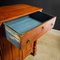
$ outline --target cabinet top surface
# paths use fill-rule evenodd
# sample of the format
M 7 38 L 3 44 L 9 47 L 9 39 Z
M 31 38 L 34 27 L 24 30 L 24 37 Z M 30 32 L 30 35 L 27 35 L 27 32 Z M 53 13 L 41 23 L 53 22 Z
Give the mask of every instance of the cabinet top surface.
M 11 20 L 19 17 L 27 15 L 33 13 L 37 11 L 42 11 L 42 8 L 38 8 L 34 6 L 32 6 L 25 4 L 15 4 L 17 5 L 4 6 L 0 7 L 0 26 L 2 22 L 3 24 L 3 22 Z

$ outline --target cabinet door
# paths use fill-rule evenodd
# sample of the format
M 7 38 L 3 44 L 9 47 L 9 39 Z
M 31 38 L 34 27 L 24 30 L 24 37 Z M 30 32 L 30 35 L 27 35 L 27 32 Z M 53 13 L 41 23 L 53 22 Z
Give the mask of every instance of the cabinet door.
M 26 56 L 26 52 L 27 48 L 25 45 L 23 48 L 23 58 L 27 57 Z
M 33 45 L 31 41 L 27 40 L 26 43 L 26 44 L 23 48 L 23 58 L 24 58 L 30 54 L 31 52 L 32 54 L 33 49 Z

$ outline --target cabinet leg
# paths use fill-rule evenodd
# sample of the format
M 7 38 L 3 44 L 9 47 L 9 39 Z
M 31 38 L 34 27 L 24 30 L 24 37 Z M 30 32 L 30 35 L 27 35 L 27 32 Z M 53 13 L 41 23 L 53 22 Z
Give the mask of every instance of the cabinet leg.
M 36 52 L 36 45 L 37 41 L 34 41 L 33 48 L 33 53 L 32 51 L 31 55 L 35 56 Z

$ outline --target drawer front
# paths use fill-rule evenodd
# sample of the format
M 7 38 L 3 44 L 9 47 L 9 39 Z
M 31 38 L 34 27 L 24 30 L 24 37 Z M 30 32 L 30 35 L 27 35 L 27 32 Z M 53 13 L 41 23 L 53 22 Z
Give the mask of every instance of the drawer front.
M 55 22 L 55 18 L 52 19 L 44 23 L 39 27 L 38 28 L 34 33 L 36 34 L 34 35 L 33 35 L 32 39 L 33 41 L 36 40 L 41 36 L 54 27 Z
M 55 18 L 52 19 L 48 21 L 43 24 L 42 23 L 41 30 L 41 34 L 44 34 L 45 33 L 54 27 L 55 22 Z

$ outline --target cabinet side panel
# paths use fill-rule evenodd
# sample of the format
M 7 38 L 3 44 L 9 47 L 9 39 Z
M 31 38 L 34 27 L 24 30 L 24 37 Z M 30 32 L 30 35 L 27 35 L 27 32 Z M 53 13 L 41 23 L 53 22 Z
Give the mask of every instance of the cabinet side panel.
M 1 39 L 1 42 L 3 42 L 2 51 L 2 60 L 12 60 L 12 54 L 11 47 L 11 43 L 3 37 L 1 36 L 0 35 Z
M 13 60 L 20 60 L 20 52 L 19 48 L 16 48 L 13 44 L 12 47 L 12 52 L 13 56 L 12 54 Z

